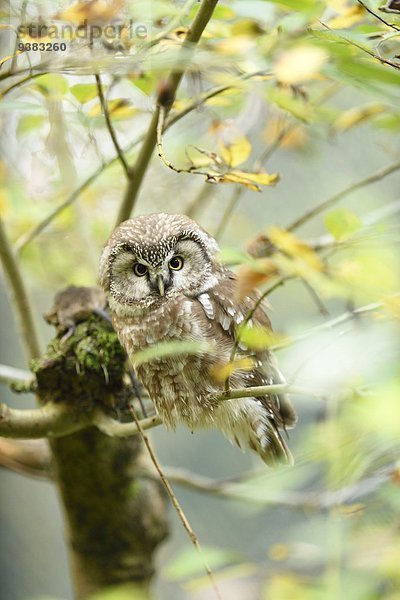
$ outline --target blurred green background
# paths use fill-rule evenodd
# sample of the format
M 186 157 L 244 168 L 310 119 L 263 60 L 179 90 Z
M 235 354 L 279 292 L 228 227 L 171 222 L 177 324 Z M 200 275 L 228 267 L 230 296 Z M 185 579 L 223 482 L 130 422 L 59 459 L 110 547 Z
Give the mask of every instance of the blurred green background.
M 174 489 L 215 570 L 224 598 L 253 600 L 332 599 L 370 600 L 400 598 L 399 492 L 398 441 L 400 430 L 398 363 L 399 355 L 399 171 L 357 190 L 305 224 L 295 235 L 313 245 L 316 239 L 330 239 L 329 251 L 322 252 L 323 274 L 295 262 L 304 260 L 300 248 L 277 274 L 296 276 L 268 296 L 273 329 L 294 339 L 355 307 L 382 302 L 381 308 L 332 328 L 327 326 L 276 353 L 288 381 L 327 392 L 325 399 L 294 395 L 300 423 L 289 435 L 296 466 L 271 472 L 253 455 L 241 453 L 215 432 L 167 432 L 160 426 L 150 433 L 159 458 L 166 469 L 182 469 L 220 481 L 243 473 L 242 482 L 224 485 L 225 494 L 204 493 L 175 484 Z M 252 78 L 238 87 L 198 107 L 165 132 L 164 152 L 177 166 L 184 165 L 191 145 L 218 152 L 241 139 L 251 146 L 245 163 L 226 167 L 281 174 L 279 183 L 258 192 L 233 184 L 206 184 L 203 177 L 170 171 L 154 156 L 135 205 L 135 214 L 163 211 L 188 213 L 220 241 L 224 257 L 256 267 L 244 251 L 251 238 L 273 225 L 284 229 L 316 205 L 399 160 L 399 95 L 398 31 L 380 21 L 356 2 L 270 2 L 236 1 L 220 3 L 195 60 L 191 56 L 187 74 L 172 113 L 212 86 L 237 82 L 242 75 L 259 71 L 276 73 L 272 78 Z M 180 27 L 186 27 L 193 16 L 190 10 L 152 53 L 135 45 L 111 51 L 99 43 L 91 53 L 72 42 L 66 55 L 31 57 L 32 62 L 50 60 L 51 74 L 42 75 L 8 91 L 10 81 L 5 78 L 0 116 L 2 129 L 0 210 L 12 242 L 20 249 L 21 266 L 32 296 L 43 345 L 53 334 L 41 318 L 56 291 L 66 285 L 95 285 L 98 257 L 114 223 L 127 180 L 117 160 L 36 237 L 24 245 L 28 233 L 115 153 L 101 112 L 90 69 L 101 68 L 111 119 L 123 149 L 147 128 L 159 81 L 176 61 Z M 52 485 L 1 470 L 1 539 L 0 576 L 3 597 L 8 600 L 72 599 L 60 508 Z M 213 597 L 182 526 L 171 509 L 171 536 L 158 553 L 159 572 L 155 584 L 155 597 L 164 600 Z M 147 24 L 150 36 L 155 36 L 182 11 L 182 2 L 126 2 L 123 15 Z M 23 368 L 27 366 L 3 280 L 0 295 L 2 323 L 0 363 Z M 58 10 L 61 20 L 68 3 L 27 2 L 24 19 L 51 18 Z M 33 399 L 14 395 L 2 384 L 2 401 L 20 407 L 33 405 Z M 18 23 L 23 5 L 13 1 L 3 14 L 4 22 Z M 400 27 L 399 15 L 378 12 L 381 2 L 369 2 L 370 8 Z M 125 154 L 134 165 L 136 148 Z M 269 155 L 262 166 L 257 162 L 267 149 Z M 394 65 L 376 60 L 378 53 Z

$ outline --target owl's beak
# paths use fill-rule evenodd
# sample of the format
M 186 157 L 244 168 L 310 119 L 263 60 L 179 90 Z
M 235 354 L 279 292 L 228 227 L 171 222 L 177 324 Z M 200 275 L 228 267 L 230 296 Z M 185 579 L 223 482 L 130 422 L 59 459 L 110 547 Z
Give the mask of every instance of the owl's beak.
M 157 277 L 157 283 L 158 289 L 160 293 L 160 296 L 164 296 L 165 291 L 164 282 L 163 276 L 160 273 Z

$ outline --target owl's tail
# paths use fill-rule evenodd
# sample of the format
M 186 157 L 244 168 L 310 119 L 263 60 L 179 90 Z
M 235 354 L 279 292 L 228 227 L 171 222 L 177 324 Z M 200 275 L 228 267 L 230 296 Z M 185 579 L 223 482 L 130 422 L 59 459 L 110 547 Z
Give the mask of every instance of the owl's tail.
M 232 400 L 223 402 L 220 408 L 221 413 L 216 420 L 219 428 L 230 441 L 236 444 L 244 451 L 249 448 L 258 454 L 263 461 L 270 466 L 293 465 L 293 457 L 275 421 L 264 405 L 256 399 L 252 398 L 246 399 Z

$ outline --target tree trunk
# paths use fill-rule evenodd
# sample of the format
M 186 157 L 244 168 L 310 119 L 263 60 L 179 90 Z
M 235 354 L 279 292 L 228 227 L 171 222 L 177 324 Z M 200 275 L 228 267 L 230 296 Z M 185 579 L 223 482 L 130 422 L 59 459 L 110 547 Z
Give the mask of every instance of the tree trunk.
M 152 472 L 152 468 L 139 436 L 121 439 L 107 436 L 93 426 L 77 433 L 51 440 L 52 460 L 55 479 L 63 504 L 76 598 L 80 600 L 109 587 L 129 584 L 130 598 L 135 599 L 149 599 L 149 584 L 154 573 L 154 552 L 157 546 L 167 535 L 166 512 L 166 499 L 163 488 Z M 99 317 L 91 316 L 83 322 L 77 324 L 72 335 L 65 339 L 62 327 L 58 337 L 50 343 L 46 355 L 32 364 L 38 383 L 38 393 L 41 402 L 62 402 L 69 406 L 80 407 L 83 413 L 96 407 L 123 415 L 132 390 L 123 382 L 125 355 L 111 326 Z

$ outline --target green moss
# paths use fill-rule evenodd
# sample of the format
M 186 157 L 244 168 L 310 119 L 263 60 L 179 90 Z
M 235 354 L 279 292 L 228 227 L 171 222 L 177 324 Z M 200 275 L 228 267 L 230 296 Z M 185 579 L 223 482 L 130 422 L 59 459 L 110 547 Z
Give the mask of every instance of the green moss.
M 126 356 L 116 334 L 108 322 L 94 315 L 84 322 L 77 324 L 72 334 L 68 336 L 63 335 L 55 338 L 49 343 L 45 355 L 39 359 L 32 360 L 30 366 L 37 379 L 39 394 L 43 397 L 50 393 L 53 401 L 64 400 L 68 397 L 74 398 L 82 406 L 92 406 L 94 397 L 97 402 L 107 405 L 109 396 L 119 391 L 123 386 L 122 381 L 125 369 Z

